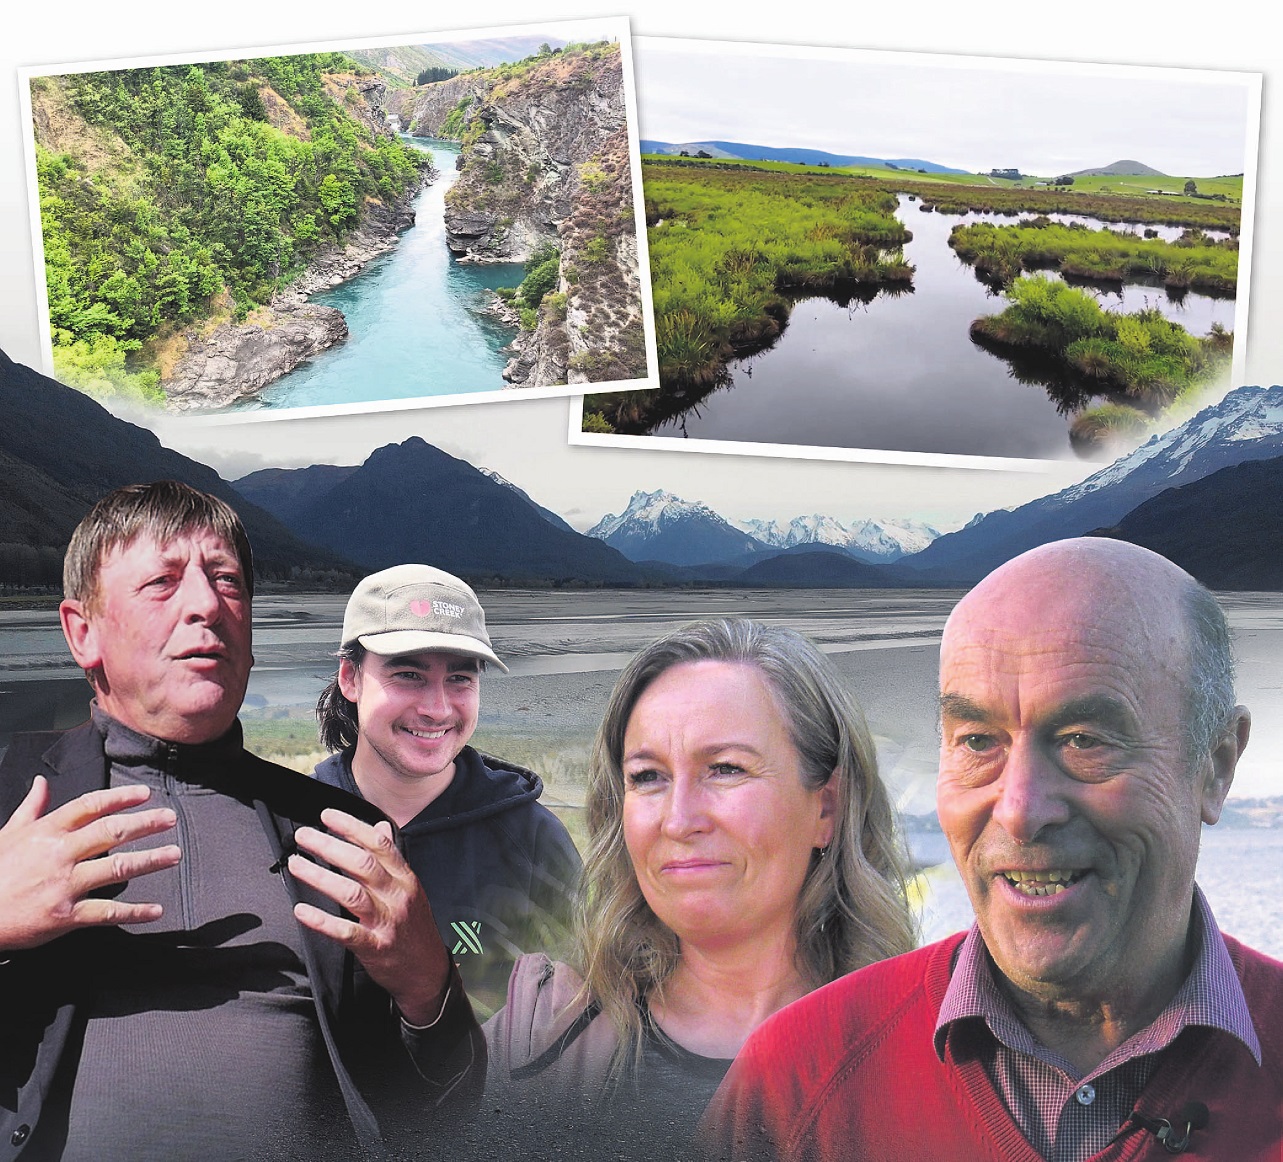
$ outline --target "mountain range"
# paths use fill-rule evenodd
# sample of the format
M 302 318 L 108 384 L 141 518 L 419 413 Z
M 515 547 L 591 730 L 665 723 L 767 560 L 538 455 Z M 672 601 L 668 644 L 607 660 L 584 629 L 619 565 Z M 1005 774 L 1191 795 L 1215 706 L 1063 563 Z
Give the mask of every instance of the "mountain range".
M 818 514 L 796 517 L 786 524 L 773 520 L 729 521 L 701 502 L 685 500 L 667 491 L 635 492 L 622 514 L 606 514 L 587 534 L 605 541 L 635 561 L 660 561 L 678 565 L 731 562 L 749 565 L 762 554 L 774 556 L 773 550 L 804 547 L 837 549 L 857 560 L 875 564 L 889 563 L 925 547 L 940 533 L 924 523 L 907 520 L 889 522 L 867 519 L 847 525 L 832 517 Z
M 228 485 L 214 470 L 161 445 L 153 432 L 114 416 L 93 400 L 0 354 L 0 582 L 55 586 L 69 533 L 94 501 L 118 485 L 161 478 L 180 479 L 234 503 L 253 539 L 258 574 L 320 588 L 348 585 L 359 573 L 410 560 L 427 560 L 477 581 L 566 585 L 700 585 L 810 587 L 964 586 L 1025 549 L 1062 537 L 1093 534 L 1120 537 L 1162 552 L 1213 588 L 1283 589 L 1283 387 L 1242 387 L 1080 483 L 1012 510 L 980 514 L 963 529 L 942 535 L 918 522 L 839 521 L 817 514 L 783 522 L 751 520 L 733 524 L 705 505 L 661 490 L 635 493 L 623 513 L 607 515 L 585 536 L 499 474 L 478 468 L 414 438 L 378 449 L 360 466 L 315 465 L 298 469 L 263 469 Z
M 321 549 L 298 538 L 275 517 L 242 499 L 213 469 L 161 445 L 155 433 L 114 416 L 92 398 L 11 360 L 0 350 L 0 496 L 0 579 L 55 586 L 60 581 L 62 555 L 72 531 L 95 501 L 118 486 L 161 479 L 177 479 L 234 504 L 254 545 L 256 574 L 278 580 L 302 574 L 322 584 L 324 574 L 333 573 L 332 582 L 347 583 L 360 572 L 340 550 Z
M 855 155 L 842 155 L 816 149 L 768 147 L 745 143 L 721 141 L 703 141 L 675 143 L 644 139 L 640 143 L 641 152 L 679 156 L 683 150 L 693 157 L 700 150 L 717 159 L 774 161 L 808 165 L 851 166 L 858 165 L 885 167 L 889 165 L 901 169 L 934 173 L 963 174 L 967 171 L 920 159 L 892 159 Z
M 1234 464 L 1283 456 L 1283 385 L 1266 388 L 1249 386 L 1236 389 L 1174 429 L 1160 435 L 1079 483 L 1011 510 L 998 510 L 984 515 L 961 530 L 941 536 L 920 552 L 897 563 L 918 573 L 920 585 L 964 585 L 974 583 L 999 564 L 1040 543 L 1116 527 L 1129 512 L 1167 490 L 1196 482 Z M 1249 500 L 1237 515 L 1241 521 L 1252 522 L 1253 505 Z M 1225 520 L 1224 512 L 1209 519 L 1213 525 Z
M 906 519 L 887 521 L 870 518 L 845 524 L 832 517 L 815 514 L 793 518 L 786 526 L 774 521 L 749 520 L 738 522 L 739 526 L 766 545 L 787 548 L 805 544 L 826 544 L 840 548 L 857 559 L 877 564 L 888 563 L 921 551 L 942 534 L 927 523 Z

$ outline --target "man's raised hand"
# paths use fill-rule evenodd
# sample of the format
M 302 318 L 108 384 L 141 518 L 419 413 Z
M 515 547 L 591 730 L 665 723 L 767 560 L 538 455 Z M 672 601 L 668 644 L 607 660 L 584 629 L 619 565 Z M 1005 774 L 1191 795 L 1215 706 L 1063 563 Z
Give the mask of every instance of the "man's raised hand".
M 89 792 L 45 814 L 49 800 L 48 780 L 38 775 L 25 798 L 0 830 L 0 953 L 37 947 L 80 927 L 142 923 L 158 920 L 163 912 L 160 904 L 132 903 L 91 897 L 93 890 L 176 865 L 182 854 L 173 843 L 137 852 L 114 852 L 118 846 L 172 829 L 177 822 L 173 811 L 166 808 L 129 812 L 146 801 L 151 793 L 146 786 L 134 785 Z
M 354 953 L 372 979 L 391 995 L 405 1020 L 414 1025 L 427 1025 L 438 1017 L 447 987 L 450 962 L 421 884 L 394 844 L 390 825 L 382 822 L 373 827 L 343 812 L 328 808 L 321 817 L 330 834 L 308 827 L 299 828 L 294 837 L 298 846 L 330 864 L 332 871 L 295 854 L 289 858 L 290 873 L 343 907 L 354 919 L 334 916 L 305 902 L 295 905 L 295 915 L 302 924 L 335 940 Z

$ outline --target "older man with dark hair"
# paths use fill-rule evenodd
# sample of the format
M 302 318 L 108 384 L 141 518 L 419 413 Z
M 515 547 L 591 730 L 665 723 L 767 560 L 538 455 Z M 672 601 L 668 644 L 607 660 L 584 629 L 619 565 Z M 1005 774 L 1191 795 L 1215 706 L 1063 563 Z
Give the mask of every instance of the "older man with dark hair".
M 0 1156 L 73 1160 L 350 1156 L 418 1146 L 433 1106 L 446 1095 L 473 1092 L 484 1074 L 484 1044 L 419 884 L 397 849 L 390 821 L 364 802 L 245 752 L 236 716 L 251 671 L 251 557 L 241 522 L 223 502 L 174 481 L 117 490 L 99 502 L 76 530 L 67 554 L 61 622 L 70 650 L 96 691 L 90 722 L 63 734 L 16 735 L 0 772 L 0 1040 Z
M 709 1112 L 710 1133 L 727 1156 L 815 1159 L 1123 1160 L 1190 1152 L 1226 1162 L 1277 1161 L 1283 1149 L 1283 965 L 1222 934 L 1194 879 L 1202 824 L 1216 823 L 1249 732 L 1249 713 L 1234 703 L 1228 629 L 1215 600 L 1182 571 L 1148 550 L 1100 538 L 1044 545 L 1000 567 L 959 602 L 945 627 L 940 656 L 941 749 L 937 812 L 976 913 L 971 931 L 854 974 L 781 1012 L 748 1042 Z

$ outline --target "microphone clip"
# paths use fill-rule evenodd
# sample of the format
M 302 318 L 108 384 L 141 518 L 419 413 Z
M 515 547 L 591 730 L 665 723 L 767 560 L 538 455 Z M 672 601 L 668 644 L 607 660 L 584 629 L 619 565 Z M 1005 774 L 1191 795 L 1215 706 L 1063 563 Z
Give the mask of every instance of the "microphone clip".
M 1207 1106 L 1200 1102 L 1190 1101 L 1183 1106 L 1173 1121 L 1163 1118 L 1150 1117 L 1134 1111 L 1131 1119 L 1155 1135 L 1168 1153 L 1175 1155 L 1185 1152 L 1189 1147 L 1193 1132 L 1207 1127 L 1210 1116 Z

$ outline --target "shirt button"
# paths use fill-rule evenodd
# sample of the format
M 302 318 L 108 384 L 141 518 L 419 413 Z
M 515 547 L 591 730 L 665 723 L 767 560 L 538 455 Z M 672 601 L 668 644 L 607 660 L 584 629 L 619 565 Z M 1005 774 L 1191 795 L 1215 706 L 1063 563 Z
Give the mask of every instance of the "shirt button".
M 1088 1106 L 1092 1104 L 1096 1096 L 1096 1092 L 1094 1087 L 1089 1083 L 1081 1086 L 1077 1091 L 1075 1095 L 1077 1101 L 1084 1106 Z
M 24 1123 L 18 1126 L 11 1134 L 11 1145 L 16 1147 L 23 1145 L 30 1133 L 30 1126 Z

